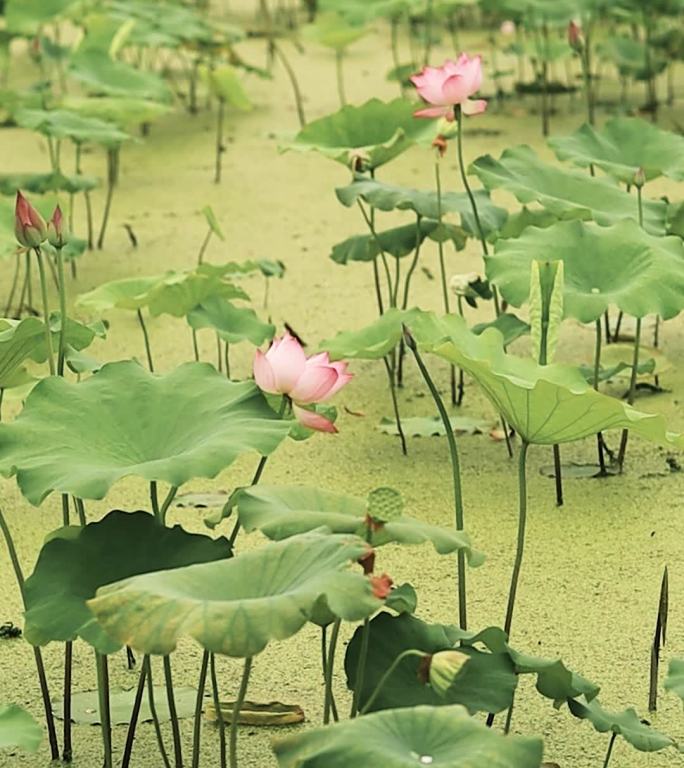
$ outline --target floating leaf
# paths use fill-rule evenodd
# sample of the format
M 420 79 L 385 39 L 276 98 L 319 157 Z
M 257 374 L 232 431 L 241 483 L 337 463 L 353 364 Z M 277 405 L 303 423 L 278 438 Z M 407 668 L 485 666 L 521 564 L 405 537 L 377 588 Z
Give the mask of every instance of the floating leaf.
M 73 641 L 79 636 L 102 654 L 110 654 L 121 648 L 121 644 L 109 637 L 98 624 L 87 605 L 87 601 L 94 597 L 99 587 L 136 575 L 228 558 L 233 554 L 226 538 L 216 540 L 204 535 L 188 533 L 179 526 L 163 527 L 147 512 L 112 511 L 101 520 L 79 528 L 61 529 L 43 545 L 33 572 L 26 582 L 25 638 L 33 645 L 43 645 L 55 641 Z
M 0 472 L 7 476 L 15 475 L 21 491 L 32 504 L 40 504 L 53 490 L 86 499 L 103 499 L 113 483 L 132 474 L 150 481 L 164 481 L 178 488 L 193 477 L 214 477 L 247 450 L 269 455 L 289 433 L 290 423 L 278 419 L 254 384 L 229 382 L 208 364 L 187 363 L 165 375 L 153 375 L 132 361 L 106 364 L 100 372 L 77 385 L 56 376 L 41 381 L 28 396 L 24 409 L 12 423 L 0 425 Z
M 259 530 L 270 539 L 279 540 L 295 535 L 325 527 L 337 534 L 355 534 L 367 537 L 366 517 L 369 511 L 366 499 L 305 486 L 269 486 L 259 485 L 239 490 L 236 500 L 240 522 L 247 532 Z M 471 549 L 470 539 L 466 533 L 428 524 L 406 515 L 402 515 L 373 530 L 371 540 L 373 547 L 393 542 L 410 545 L 431 542 L 438 554 L 447 554 L 464 549 L 472 567 L 480 564 L 483 556 Z
M 168 654 L 174 650 L 180 637 L 189 635 L 208 651 L 235 657 L 250 657 L 260 653 L 272 640 L 284 640 L 298 632 L 307 621 L 319 601 L 325 600 L 331 611 L 344 620 L 358 621 L 376 610 L 381 604 L 372 594 L 370 581 L 359 572 L 349 572 L 349 566 L 366 551 L 366 543 L 356 537 L 319 533 L 308 533 L 264 546 L 231 559 L 142 575 L 102 588 L 89 605 L 103 628 L 117 640 L 145 653 Z
M 231 344 L 238 343 L 246 340 L 258 347 L 266 341 L 271 340 L 275 333 L 275 326 L 262 321 L 251 308 L 237 307 L 222 296 L 212 296 L 190 311 L 187 316 L 188 323 L 194 329 L 210 328 L 214 329 L 222 340 Z
M 421 417 L 408 417 L 401 420 L 403 432 L 406 436 L 417 437 L 444 436 L 446 432 L 441 418 L 437 416 L 425 416 Z M 491 423 L 467 417 L 453 416 L 449 419 L 453 433 L 460 435 L 467 435 L 486 434 L 491 430 Z M 378 428 L 384 433 L 398 437 L 399 433 L 395 420 L 383 417 Z
M 543 746 L 541 740 L 501 735 L 470 717 L 464 708 L 457 706 L 439 708 L 425 706 L 412 709 L 381 712 L 337 724 L 330 727 L 309 730 L 275 743 L 273 747 L 280 768 L 347 768 L 351 765 L 381 766 L 385 768 L 431 765 L 453 768 L 469 768 L 473 766 L 488 766 L 500 768 L 540 768 Z
M 657 127 L 652 123 L 639 118 L 620 117 L 611 119 L 599 131 L 586 123 L 572 135 L 551 138 L 547 141 L 560 160 L 568 160 L 581 167 L 597 166 L 617 180 L 629 185 L 633 184 L 636 172 L 641 168 L 647 180 L 665 175 L 677 180 L 684 179 L 684 165 L 681 160 L 684 155 L 684 137 Z
M 312 122 L 302 129 L 293 141 L 283 147 L 283 151 L 293 150 L 303 152 L 315 151 L 355 170 L 369 170 L 378 168 L 402 153 L 418 140 L 427 136 L 431 138 L 437 133 L 433 121 L 422 121 L 414 118 L 415 105 L 403 99 L 399 99 L 386 103 L 375 98 L 360 106 L 346 106 L 333 114 Z
M 514 194 L 520 203 L 538 202 L 553 214 L 562 219 L 592 219 L 601 226 L 608 226 L 624 219 L 637 219 L 637 203 L 636 198 L 606 179 L 593 178 L 582 172 L 554 166 L 543 162 L 529 146 L 521 145 L 504 151 L 499 161 L 488 155 L 479 158 L 472 164 L 470 171 L 478 176 L 485 187 L 490 190 L 502 188 Z M 661 201 L 644 200 L 644 227 L 651 235 L 665 235 L 666 202 Z
M 609 227 L 578 221 L 558 223 L 546 229 L 529 228 L 516 240 L 501 240 L 497 243 L 496 252 L 486 258 L 487 278 L 498 287 L 504 299 L 517 308 L 528 300 L 532 261 L 551 258 L 564 262 L 564 308 L 566 317 L 573 317 L 584 323 L 595 322 L 613 305 L 634 318 L 656 313 L 666 319 L 676 316 L 684 306 L 684 243 L 679 237 L 654 237 L 646 233 L 633 221 L 623 221 Z
M 42 729 L 30 714 L 16 705 L 0 705 L 0 749 L 17 748 L 33 752 L 37 751 L 43 736 Z

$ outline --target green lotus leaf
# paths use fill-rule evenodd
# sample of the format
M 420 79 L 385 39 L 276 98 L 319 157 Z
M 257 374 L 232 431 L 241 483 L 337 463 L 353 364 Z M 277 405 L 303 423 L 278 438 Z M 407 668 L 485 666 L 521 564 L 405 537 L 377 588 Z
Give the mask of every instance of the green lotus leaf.
M 410 768 L 414 766 L 433 765 L 443 768 L 470 768 L 474 766 L 484 766 L 500 768 L 540 768 L 543 749 L 542 740 L 513 736 L 503 736 L 469 716 L 466 710 L 460 706 L 440 707 L 422 706 L 409 709 L 380 712 L 324 728 L 309 730 L 276 742 L 273 747 L 280 768 L 349 768 L 353 766 L 381 766 L 385 768 Z
M 21 369 L 22 363 L 30 357 L 36 349 L 45 339 L 45 327 L 42 321 L 34 317 L 27 317 L 20 321 L 0 320 L 0 390 L 16 385 L 17 376 Z
M 18 189 L 34 195 L 44 195 L 49 193 L 64 192 L 70 194 L 76 194 L 94 189 L 101 183 L 97 178 L 85 175 L 67 176 L 58 172 L 48 174 L 18 173 L 0 174 L 0 195 L 15 195 Z
M 664 684 L 665 689 L 672 692 L 680 698 L 684 703 L 684 660 L 680 659 L 672 659 L 669 665 L 667 677 Z
M 330 255 L 331 259 L 337 263 L 344 265 L 350 262 L 370 262 L 380 254 L 380 249 L 396 258 L 402 258 L 414 252 L 418 244 L 429 238 L 438 242 L 452 241 L 457 250 L 461 250 L 465 247 L 466 239 L 465 233 L 460 227 L 423 218 L 418 226 L 416 223 L 397 227 L 377 233 L 377 238 L 370 234 L 353 236 L 334 246 Z
M 404 15 L 412 9 L 417 10 L 421 7 L 423 0 L 320 0 L 321 11 L 338 13 L 347 19 L 351 24 L 365 24 L 379 18 L 391 18 Z
M 86 116 L 110 121 L 122 127 L 154 123 L 170 112 L 170 106 L 153 100 L 126 96 L 109 97 L 105 96 L 93 97 L 70 96 L 64 98 L 61 103 L 62 107 Z
M 240 288 L 218 277 L 211 276 L 200 270 L 185 272 L 170 272 L 165 275 L 153 285 L 148 294 L 147 305 L 152 316 L 167 314 L 176 317 L 186 316 L 193 309 L 212 297 L 221 297 L 225 299 L 248 299 L 247 294 Z
M 357 174 L 351 184 L 336 189 L 336 194 L 341 203 L 350 208 L 360 199 L 377 209 L 385 211 L 398 210 L 410 210 L 427 219 L 438 219 L 440 215 L 440 205 L 436 191 L 424 191 L 392 185 Z M 483 190 L 475 190 L 474 194 L 482 227 L 488 237 L 503 227 L 508 215 L 506 210 L 493 204 L 488 193 Z M 470 201 L 465 193 L 444 192 L 441 197 L 441 214 L 456 213 L 460 215 L 463 228 L 471 235 L 479 235 L 473 215 Z
M 225 241 L 225 236 L 219 222 L 213 209 L 210 205 L 206 205 L 201 211 L 204 216 L 209 227 L 212 233 L 216 235 L 221 241 Z
M 537 692 L 557 705 L 584 694 L 591 701 L 598 693 L 598 687 L 567 668 L 559 658 L 551 660 L 529 656 L 509 647 L 504 631 L 494 626 L 478 632 L 468 632 L 451 625 L 429 624 L 411 615 L 392 616 L 383 611 L 370 622 L 370 642 L 364 682 L 360 699 L 361 707 L 375 690 L 380 680 L 399 656 L 407 650 L 417 650 L 428 654 L 457 649 L 471 656 L 446 692 L 437 692 L 419 678 L 418 672 L 421 661 L 418 656 L 410 656 L 402 660 L 380 690 L 368 711 L 426 704 L 462 704 L 472 712 L 497 712 L 508 707 L 516 689 L 518 675 L 535 675 Z M 357 633 L 349 645 L 345 662 L 349 688 L 354 689 L 361 633 Z
M 630 708 L 618 713 L 609 712 L 601 707 L 597 699 L 589 703 L 574 699 L 568 699 L 568 706 L 572 714 L 579 719 L 587 719 L 598 733 L 604 733 L 611 732 L 621 736 L 638 751 L 647 752 L 656 752 L 668 747 L 677 747 L 676 741 L 643 722 L 634 709 Z
M 609 307 L 616 306 L 622 311 L 635 317 L 657 314 L 666 319 L 676 316 L 684 306 L 684 244 L 680 237 L 654 237 L 643 231 L 636 222 L 626 220 L 609 227 L 580 221 L 560 222 L 546 229 L 529 228 L 516 240 L 498 240 L 495 253 L 485 257 L 487 278 L 498 287 L 503 297 L 514 306 L 519 307 L 529 299 L 531 266 L 535 260 L 559 260 L 564 262 L 564 315 L 588 324 L 599 319 Z
M 122 644 L 112 639 L 97 622 L 86 603 L 101 587 L 136 575 L 226 559 L 233 555 L 227 538 L 213 539 L 204 535 L 186 532 L 178 525 L 171 528 L 161 526 L 150 513 L 140 511 L 132 513 L 116 510 L 107 514 L 103 519 L 80 528 L 62 529 L 43 545 L 33 572 L 26 581 L 24 635 L 29 643 L 38 647 L 54 641 L 72 641 L 80 637 L 102 654 L 110 654 L 120 649 Z
M 542 228 L 549 227 L 558 221 L 558 217 L 546 209 L 530 209 L 525 205 L 520 211 L 509 216 L 504 225 L 498 234 L 498 237 L 506 239 L 519 237 L 525 229 L 531 226 Z
M 87 90 L 98 95 L 132 97 L 168 103 L 171 99 L 171 91 L 163 79 L 153 72 L 140 70 L 122 61 L 112 59 L 104 50 L 88 49 L 75 53 L 70 62 L 70 73 L 84 85 Z
M 78 0 L 6 0 L 4 12 L 7 29 L 14 33 L 29 36 L 36 34 L 44 24 L 50 23 L 63 17 Z
M 72 318 L 67 318 L 65 341 L 67 350 L 79 352 L 89 347 L 95 338 L 106 338 L 106 328 L 102 322 L 98 321 L 88 324 L 84 324 Z M 46 341 L 43 321 L 40 321 L 44 332 L 36 338 L 36 344 L 30 355 L 31 359 L 39 363 L 47 361 L 49 354 Z M 61 317 L 59 312 L 52 312 L 49 319 L 52 336 L 53 351 L 57 349 L 61 332 Z
M 402 324 L 409 321 L 413 315 L 414 311 L 403 311 L 395 308 L 391 308 L 369 326 L 357 331 L 346 331 L 340 333 L 332 339 L 322 341 L 319 347 L 322 351 L 327 351 L 333 360 L 348 359 L 382 359 L 396 347 L 402 337 Z
M 570 20 L 575 17 L 578 11 L 577 3 L 573 0 L 555 0 L 551 3 L 546 0 L 502 0 L 500 7 L 503 12 L 515 16 L 523 16 L 526 24 L 533 26 L 544 24 L 566 25 Z
M 369 31 L 362 25 L 348 23 L 343 16 L 336 13 L 317 14 L 316 22 L 304 29 L 304 35 L 311 40 L 336 51 L 342 52 L 352 44 L 363 37 Z
M 289 432 L 290 423 L 278 419 L 254 384 L 229 382 L 208 364 L 187 363 L 165 375 L 153 375 L 132 361 L 105 364 L 99 373 L 76 385 L 57 376 L 42 380 L 31 392 L 20 415 L 11 423 L 0 425 L 0 474 L 15 475 L 21 491 L 32 504 L 39 505 L 53 490 L 86 499 L 103 499 L 114 482 L 133 474 L 149 481 L 164 481 L 177 488 L 193 477 L 213 477 L 228 466 L 244 451 L 255 451 L 265 456 L 273 452 Z
M 256 346 L 260 346 L 266 341 L 272 339 L 275 333 L 275 326 L 262 321 L 251 308 L 237 307 L 229 301 L 221 296 L 214 296 L 207 299 L 188 313 L 187 320 L 192 329 L 213 328 L 222 340 L 230 344 L 237 343 L 247 340 Z
M 279 540 L 322 527 L 326 527 L 335 533 L 356 534 L 365 538 L 368 533 L 366 518 L 368 511 L 366 499 L 304 486 L 266 486 L 260 485 L 239 490 L 236 501 L 240 522 L 246 531 L 258 530 L 270 539 Z M 413 545 L 430 542 L 439 554 L 448 554 L 464 549 L 471 566 L 479 565 L 484 558 L 472 549 L 470 539 L 466 533 L 432 525 L 403 514 L 370 532 L 370 542 L 374 547 L 390 543 Z
M 476 324 L 471 329 L 474 334 L 479 335 L 489 328 L 494 328 L 502 334 L 504 346 L 507 347 L 519 338 L 530 333 L 530 325 L 511 313 L 503 312 L 494 320 L 489 322 Z
M 551 138 L 547 141 L 560 160 L 569 160 L 579 166 L 587 168 L 593 165 L 600 168 L 615 179 L 629 185 L 633 184 L 637 170 L 642 169 L 647 180 L 653 179 L 663 175 L 679 180 L 684 179 L 684 137 L 662 129 L 650 122 L 637 118 L 612 118 L 599 131 L 586 123 L 572 135 Z
M 368 170 L 376 169 L 401 154 L 417 141 L 427 137 L 433 138 L 437 129 L 432 121 L 425 121 L 414 118 L 415 105 L 401 98 L 387 103 L 374 98 L 360 106 L 345 106 L 333 114 L 312 122 L 302 129 L 293 141 L 283 147 L 283 151 L 293 150 L 303 152 L 315 151 L 350 168 Z
M 43 736 L 43 732 L 40 726 L 29 713 L 15 705 L 0 705 L 0 749 L 17 748 L 33 752 L 37 751 Z
M 663 71 L 667 65 L 667 57 L 657 53 L 651 46 L 650 52 L 643 42 L 627 35 L 609 35 L 597 45 L 597 51 L 602 59 L 615 65 L 621 76 L 641 80 L 645 80 Z M 650 67 L 645 63 L 649 61 Z
M 133 137 L 122 131 L 113 124 L 96 118 L 86 117 L 76 112 L 62 109 L 52 110 L 30 109 L 24 109 L 14 114 L 15 120 L 19 126 L 59 139 L 69 138 L 78 144 L 87 143 L 94 143 L 109 147 L 117 146 Z
M 252 104 L 243 85 L 238 73 L 238 69 L 231 65 L 225 65 L 212 69 L 206 70 L 205 77 L 211 91 L 215 97 L 225 102 L 236 109 L 244 112 L 252 110 Z
M 136 310 L 148 305 L 150 290 L 164 278 L 160 275 L 155 276 L 125 278 L 105 283 L 86 293 L 79 296 L 76 303 L 81 308 L 90 310 L 99 314 L 114 309 L 121 309 Z
M 144 653 L 167 654 L 173 651 L 181 637 L 190 636 L 206 650 L 234 657 L 251 657 L 261 652 L 272 640 L 284 640 L 297 633 L 309 619 L 317 603 L 324 599 L 332 612 L 344 620 L 357 621 L 376 611 L 382 603 L 373 596 L 369 580 L 359 572 L 348 569 L 366 550 L 367 545 L 358 537 L 311 532 L 273 543 L 231 559 L 142 575 L 104 587 L 88 605 L 108 635 Z
M 561 219 L 592 219 L 602 226 L 607 226 L 627 218 L 637 220 L 638 209 L 636 198 L 606 179 L 593 178 L 581 171 L 553 166 L 542 161 L 530 147 L 522 145 L 504 151 L 499 161 L 488 155 L 479 158 L 470 166 L 470 172 L 475 173 L 488 190 L 502 188 L 514 194 L 520 203 L 527 204 L 537 202 Z M 643 204 L 645 229 L 651 234 L 658 235 L 665 234 L 666 203 L 662 201 L 645 200 Z
M 455 316 L 440 318 L 429 313 L 414 314 L 407 322 L 419 344 L 460 367 L 474 378 L 497 409 L 529 444 L 556 444 L 575 441 L 601 431 L 620 428 L 626 428 L 651 441 L 679 448 L 684 447 L 684 436 L 668 431 L 664 416 L 644 413 L 616 399 L 594 391 L 576 367 L 558 364 L 542 366 L 531 359 L 515 357 L 504 352 L 502 335 L 492 328 L 477 336 L 468 330 L 462 318 Z

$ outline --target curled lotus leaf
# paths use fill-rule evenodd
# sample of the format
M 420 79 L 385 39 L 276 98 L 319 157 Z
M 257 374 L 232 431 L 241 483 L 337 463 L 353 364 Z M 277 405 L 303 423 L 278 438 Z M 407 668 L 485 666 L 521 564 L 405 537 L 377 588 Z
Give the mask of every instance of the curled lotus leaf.
M 375 612 L 383 603 L 373 596 L 370 582 L 358 569 L 352 572 L 350 568 L 366 550 L 367 544 L 359 537 L 321 532 L 311 532 L 273 543 L 231 559 L 145 574 L 101 588 L 88 605 L 105 631 L 117 640 L 145 653 L 167 654 L 173 651 L 181 637 L 190 636 L 207 651 L 240 658 L 251 657 L 261 652 L 272 641 L 286 639 L 299 632 L 323 599 L 333 614 L 345 620 L 358 621 Z
M 665 319 L 675 317 L 684 307 L 684 244 L 680 237 L 655 237 L 647 233 L 634 221 L 625 220 L 608 227 L 581 221 L 560 222 L 546 229 L 528 228 L 518 239 L 498 241 L 495 252 L 486 258 L 487 278 L 499 288 L 502 296 L 513 306 L 520 307 L 529 299 L 531 270 L 534 260 L 558 260 L 564 263 L 564 285 L 563 294 L 564 314 L 585 323 L 595 322 L 613 305 L 634 318 L 656 313 Z
M 290 430 L 290 421 L 281 421 L 252 382 L 229 382 L 207 363 L 187 363 L 164 375 L 153 375 L 133 361 L 106 364 L 97 374 L 78 384 L 56 376 L 44 379 L 32 390 L 21 413 L 13 422 L 0 425 L 0 474 L 16 477 L 20 490 L 32 504 L 39 505 L 53 490 L 86 499 L 102 499 L 117 480 L 133 474 L 148 481 L 163 481 L 178 488 L 193 477 L 214 477 L 244 452 L 253 451 L 265 456 L 274 451 Z
M 353 765 L 381 766 L 385 768 L 403 768 L 434 765 L 446 768 L 469 768 L 473 766 L 488 766 L 500 768 L 539 768 L 542 760 L 543 744 L 541 740 L 516 736 L 503 736 L 469 716 L 465 708 L 456 705 L 445 707 L 421 706 L 375 713 L 327 727 L 311 730 L 291 736 L 275 743 L 273 748 L 280 768 L 348 768 Z
M 231 344 L 248 341 L 257 346 L 273 338 L 275 331 L 275 326 L 261 320 L 251 308 L 238 306 L 221 296 L 212 296 L 190 311 L 187 316 L 188 323 L 194 329 L 210 328 L 214 329 L 220 338 Z

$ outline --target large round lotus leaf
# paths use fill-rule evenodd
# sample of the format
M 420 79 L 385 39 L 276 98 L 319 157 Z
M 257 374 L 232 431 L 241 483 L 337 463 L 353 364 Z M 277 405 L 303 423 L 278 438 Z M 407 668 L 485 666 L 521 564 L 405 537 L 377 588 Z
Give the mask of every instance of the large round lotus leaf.
M 171 91 L 163 79 L 153 72 L 138 69 L 122 61 L 112 59 L 106 52 L 97 50 L 82 50 L 70 59 L 70 74 L 76 78 L 92 93 L 113 96 L 134 97 L 164 102 L 170 101 Z
M 303 152 L 314 151 L 355 169 L 371 170 L 379 167 L 405 151 L 414 143 L 428 136 L 432 137 L 436 132 L 434 121 L 422 121 L 414 118 L 415 105 L 401 98 L 387 103 L 374 98 L 360 106 L 345 106 L 333 114 L 312 122 L 302 129 L 292 142 L 284 146 L 283 150 L 294 150 Z
M 33 130 L 58 139 L 68 138 L 77 143 L 94 143 L 110 147 L 115 146 L 130 139 L 130 135 L 122 131 L 115 125 L 96 118 L 86 117 L 76 112 L 61 109 L 55 110 L 23 109 L 15 114 L 14 118 L 19 126 Z
M 28 317 L 19 322 L 0 320 L 0 389 L 8 388 L 12 386 L 23 363 L 41 343 L 45 338 L 45 329 L 42 321 L 34 317 Z
M 157 276 L 124 278 L 105 283 L 86 293 L 79 296 L 77 300 L 77 305 L 85 309 L 100 313 L 115 309 L 124 309 L 135 310 L 147 306 L 150 290 L 162 280 L 164 276 L 158 275 Z
M 663 71 L 667 65 L 667 57 L 659 53 L 651 46 L 649 51 L 643 41 L 627 35 L 609 35 L 597 45 L 597 51 L 602 59 L 611 63 L 617 68 L 621 76 L 643 81 Z M 649 12 L 653 12 L 650 5 Z
M 4 174 L 0 175 L 0 194 L 7 195 L 14 195 L 18 189 L 34 195 L 44 195 L 49 193 L 64 192 L 71 194 L 76 194 L 95 189 L 99 184 L 99 178 L 83 175 L 67 176 L 59 172 L 53 172 L 48 174 L 18 173 Z
M 273 746 L 280 768 L 353 768 L 357 766 L 381 766 L 385 768 L 420 768 L 425 765 L 440 768 L 540 768 L 544 746 L 541 740 L 514 736 L 503 736 L 469 716 L 465 708 L 457 706 L 435 707 L 426 706 L 376 713 L 328 727 L 306 731 L 277 742 Z
M 63 107 L 84 115 L 110 121 L 120 126 L 130 126 L 156 122 L 170 111 L 170 106 L 151 100 L 132 97 L 87 97 L 69 96 L 62 100 Z
M 502 188 L 514 194 L 521 204 L 537 202 L 561 219 L 592 219 L 602 226 L 608 226 L 626 218 L 637 220 L 638 212 L 636 196 L 628 193 L 607 179 L 594 178 L 578 170 L 557 167 L 543 162 L 529 146 L 521 145 L 504 151 L 499 161 L 488 155 L 480 157 L 471 165 L 470 170 L 478 176 L 485 187 L 490 190 Z M 662 201 L 644 200 L 644 227 L 650 234 L 665 235 L 666 203 Z
M 38 749 L 43 735 L 42 729 L 30 714 L 16 705 L 0 705 L 0 749 L 18 748 L 33 752 Z
M 460 215 L 463 227 L 471 234 L 478 235 L 470 201 L 465 193 L 444 191 L 441 196 L 441 206 L 436 190 L 419 190 L 393 185 L 357 174 L 351 184 L 336 189 L 336 194 L 341 203 L 348 207 L 353 206 L 359 198 L 378 210 L 389 211 L 396 209 L 403 210 L 411 210 L 425 218 L 437 220 L 441 214 L 456 213 Z M 502 228 L 508 216 L 507 211 L 493 204 L 488 193 L 483 190 L 475 190 L 474 193 L 481 225 L 486 236 L 490 236 Z
M 231 344 L 238 343 L 246 340 L 257 346 L 273 338 L 276 328 L 272 324 L 263 322 L 251 308 L 236 306 L 222 296 L 214 296 L 207 299 L 188 313 L 187 320 L 192 329 L 213 328 L 222 340 Z
M 283 640 L 297 633 L 308 620 L 318 602 L 324 600 L 335 615 L 345 620 L 358 621 L 373 613 L 382 603 L 373 596 L 370 582 L 358 569 L 352 573 L 349 568 L 366 550 L 367 544 L 357 537 L 318 533 L 307 533 L 242 554 L 238 558 L 142 575 L 102 588 L 89 605 L 104 629 L 117 640 L 145 653 L 168 654 L 174 650 L 180 638 L 189 635 L 208 651 L 235 657 L 250 657 L 260 653 L 272 640 Z
M 438 317 L 431 313 L 414 313 L 406 320 L 419 344 L 460 367 L 474 378 L 489 398 L 523 439 L 532 444 L 554 444 L 570 442 L 610 429 L 626 428 L 653 442 L 684 448 L 684 436 L 669 432 L 664 416 L 643 413 L 621 401 L 595 391 L 587 382 L 578 368 L 557 364 L 542 366 L 529 358 L 519 358 L 505 352 L 502 335 L 494 329 L 487 330 L 478 336 L 469 331 L 463 319 L 457 316 Z
M 113 510 L 103 519 L 80 528 L 65 528 L 49 539 L 42 548 L 33 572 L 26 581 L 24 634 L 29 643 L 41 646 L 53 641 L 71 641 L 80 637 L 102 654 L 114 653 L 122 645 L 106 634 L 87 606 L 87 600 L 94 597 L 99 587 L 139 574 L 231 558 L 231 548 L 226 538 L 215 540 L 205 535 L 188 533 L 179 526 L 169 528 L 161 526 L 152 515 L 142 511 L 131 513 Z
M 626 220 L 609 227 L 578 221 L 560 222 L 546 229 L 528 228 L 518 239 L 498 240 L 494 254 L 485 257 L 487 278 L 498 287 L 503 297 L 513 306 L 520 307 L 529 299 L 532 262 L 539 260 L 562 260 L 564 264 L 564 314 L 586 323 L 599 319 L 609 307 L 616 306 L 625 313 L 637 317 L 656 314 L 666 319 L 676 316 L 684 307 L 684 245 L 680 237 L 654 237 L 643 231 L 636 222 Z
M 254 451 L 268 456 L 289 433 L 290 422 L 278 419 L 254 384 L 229 382 L 208 364 L 187 363 L 165 375 L 153 375 L 133 361 L 106 364 L 97 374 L 78 384 L 54 376 L 40 382 L 28 396 L 24 409 L 12 423 L 0 425 L 0 472 L 7 476 L 15 475 L 22 492 L 31 503 L 38 504 L 54 490 L 86 499 L 102 499 L 117 480 L 130 475 L 180 486 L 193 477 L 213 477 L 232 463 L 243 451 Z
M 684 179 L 684 137 L 675 133 L 661 129 L 652 123 L 638 118 L 612 118 L 600 131 L 586 123 L 572 135 L 550 138 L 548 142 L 560 160 L 569 160 L 579 166 L 587 168 L 592 165 L 598 167 L 616 179 L 627 184 L 633 184 L 635 174 L 641 167 L 647 179 L 654 179 L 663 174 L 679 180 Z
M 224 280 L 217 276 L 208 274 L 200 270 L 194 270 L 189 272 L 169 272 L 158 281 L 150 290 L 147 302 L 150 313 L 154 316 L 166 314 L 176 317 L 183 317 L 200 304 L 211 297 L 220 296 L 226 299 L 248 299 L 247 294 L 240 288 Z
M 366 538 L 368 529 L 365 523 L 368 512 L 367 499 L 335 493 L 311 487 L 299 486 L 280 487 L 260 485 L 242 489 L 237 496 L 237 506 L 241 525 L 248 531 L 259 530 L 270 539 L 279 540 L 325 526 L 335 533 L 353 533 Z M 458 550 L 464 550 L 472 566 L 482 562 L 482 557 L 472 550 L 469 536 L 465 533 L 433 525 L 402 515 L 372 530 L 370 542 L 374 547 L 393 542 L 410 545 L 431 542 L 438 554 L 448 554 Z

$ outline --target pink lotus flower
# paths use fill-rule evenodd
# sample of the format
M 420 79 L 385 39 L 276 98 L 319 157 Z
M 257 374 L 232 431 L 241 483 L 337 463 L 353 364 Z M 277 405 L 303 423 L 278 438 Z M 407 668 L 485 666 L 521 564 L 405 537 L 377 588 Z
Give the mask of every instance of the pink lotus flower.
M 393 581 L 385 572 L 381 576 L 370 576 L 371 587 L 374 596 L 380 600 L 385 600 L 389 595 L 392 589 Z
M 18 190 L 17 192 L 15 210 L 15 223 L 14 230 L 17 241 L 23 246 L 27 248 L 37 248 L 47 237 L 47 226 L 43 218 Z
M 293 336 L 286 332 L 283 337 L 275 339 L 265 354 L 257 349 L 253 369 L 256 383 L 265 393 L 286 395 L 292 402 L 294 416 L 304 426 L 313 430 L 335 433 L 337 429 L 332 422 L 320 414 L 302 407 L 327 400 L 335 394 L 351 380 L 352 374 L 347 373 L 347 362 L 331 362 L 326 352 L 307 358 L 301 345 Z
M 410 78 L 423 100 L 432 106 L 414 112 L 415 117 L 435 118 L 444 117 L 450 120 L 454 119 L 456 106 L 460 107 L 464 115 L 476 115 L 485 111 L 487 104 L 486 100 L 473 100 L 469 99 L 481 88 L 482 76 L 481 56 L 470 58 L 463 52 L 457 61 L 447 60 L 443 66 L 437 68 L 426 66 L 421 73 Z

